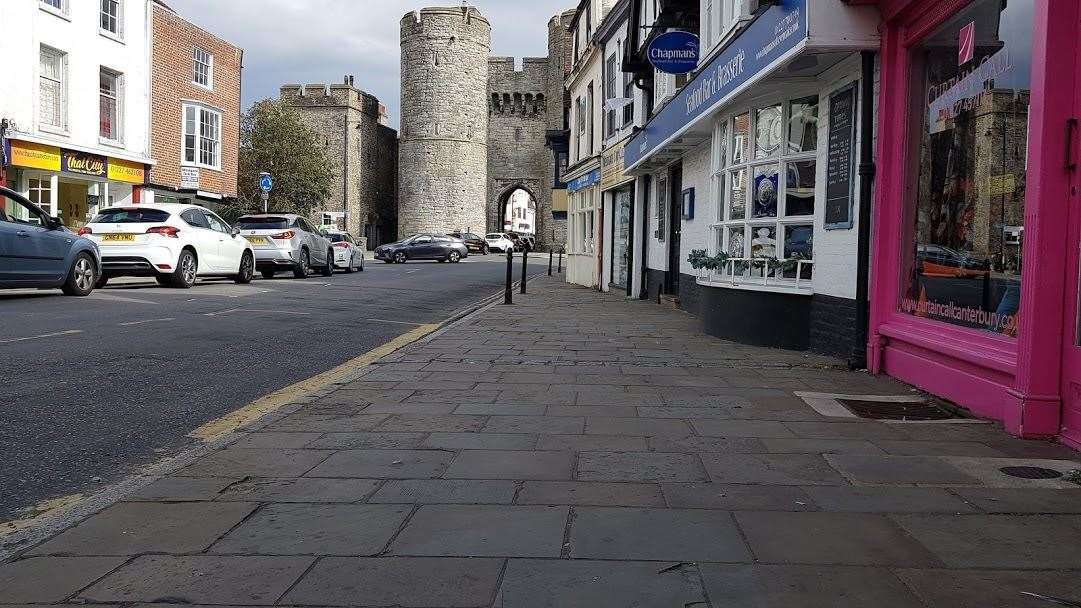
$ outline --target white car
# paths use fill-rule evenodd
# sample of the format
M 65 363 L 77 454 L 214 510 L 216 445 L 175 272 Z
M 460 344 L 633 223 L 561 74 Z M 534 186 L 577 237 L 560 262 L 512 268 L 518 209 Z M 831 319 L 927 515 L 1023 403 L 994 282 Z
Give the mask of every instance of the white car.
M 255 256 L 251 245 L 240 233 L 209 210 L 200 206 L 181 204 L 140 204 L 102 209 L 79 233 L 96 243 L 101 249 L 102 273 L 97 285 L 104 286 L 110 278 L 122 276 L 154 277 L 160 285 L 181 288 L 191 288 L 198 277 L 215 276 L 229 277 L 242 284 L 251 282 L 255 269 Z
M 508 251 L 513 251 L 515 247 L 514 243 L 505 233 L 489 233 L 485 235 L 485 240 L 488 244 L 490 250 L 495 251 L 499 251 L 504 253 Z
M 343 269 L 349 274 L 356 270 L 364 272 L 365 253 L 351 234 L 341 231 L 331 230 L 326 233 L 327 238 L 332 242 L 333 252 L 333 267 Z

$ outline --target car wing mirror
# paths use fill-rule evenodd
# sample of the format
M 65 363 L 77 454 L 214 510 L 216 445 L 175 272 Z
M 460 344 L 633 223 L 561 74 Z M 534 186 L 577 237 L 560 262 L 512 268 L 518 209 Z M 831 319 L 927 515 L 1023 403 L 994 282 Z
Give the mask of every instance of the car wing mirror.
M 230 231 L 230 234 L 234 237 L 236 237 L 240 235 L 241 231 L 238 227 L 232 227 Z
M 63 227 L 63 223 L 59 217 L 46 216 L 46 227 L 53 230 L 59 229 Z

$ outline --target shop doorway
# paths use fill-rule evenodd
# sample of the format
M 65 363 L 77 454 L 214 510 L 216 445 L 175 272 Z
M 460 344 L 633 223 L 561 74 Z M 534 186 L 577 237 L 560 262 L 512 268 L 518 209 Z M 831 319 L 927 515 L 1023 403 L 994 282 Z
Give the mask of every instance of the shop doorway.
M 627 290 L 629 279 L 629 272 L 631 265 L 631 246 L 633 230 L 632 192 L 629 188 L 614 191 L 614 213 L 612 245 L 612 285 Z
M 88 207 L 89 185 L 84 182 L 71 182 L 60 180 L 58 185 L 57 208 L 64 225 L 70 228 L 78 228 L 86 224 L 87 220 Z
M 668 270 L 666 274 L 665 289 L 666 294 L 679 296 L 680 270 L 680 260 L 682 213 L 682 166 L 677 166 L 670 172 L 669 189 L 667 199 L 669 204 L 668 221 L 669 236 L 668 234 Z

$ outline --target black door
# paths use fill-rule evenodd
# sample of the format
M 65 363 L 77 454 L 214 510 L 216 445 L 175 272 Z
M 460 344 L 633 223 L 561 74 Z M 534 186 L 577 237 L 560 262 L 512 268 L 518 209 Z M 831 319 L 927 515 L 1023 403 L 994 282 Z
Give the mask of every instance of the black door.
M 666 275 L 666 293 L 673 295 L 679 295 L 680 261 L 680 243 L 682 211 L 682 166 L 672 169 L 669 181 L 670 190 L 668 198 L 669 202 L 668 225 L 669 232 L 668 239 L 668 271 Z

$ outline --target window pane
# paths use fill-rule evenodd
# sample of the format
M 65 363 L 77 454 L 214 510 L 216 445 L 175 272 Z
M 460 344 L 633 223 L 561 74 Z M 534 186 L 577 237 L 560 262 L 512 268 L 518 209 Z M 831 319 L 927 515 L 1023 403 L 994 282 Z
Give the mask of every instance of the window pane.
M 809 225 L 785 226 L 784 256 L 785 260 L 813 260 L 813 227 Z M 785 278 L 795 278 L 799 268 L 800 279 L 812 279 L 812 266 L 808 264 L 801 265 L 797 264 L 789 268 L 784 268 L 782 273 Z
M 813 215 L 815 207 L 815 190 L 816 160 L 811 160 L 786 163 L 785 215 L 792 216 Z
M 99 78 L 100 86 L 100 104 L 99 135 L 107 139 L 115 140 L 119 138 L 118 126 L 118 96 L 117 75 L 102 71 Z
M 776 226 L 759 226 L 757 227 L 752 227 L 751 253 L 751 257 L 758 258 L 763 258 L 776 257 L 777 252 L 776 241 L 777 232 Z
M 725 168 L 727 164 L 728 132 L 728 122 L 726 121 L 721 123 L 718 130 L 717 152 L 717 163 L 715 169 L 719 170 Z
M 749 141 L 748 140 L 750 124 L 750 115 L 746 113 L 734 117 L 733 135 L 734 139 L 733 146 L 733 153 L 732 164 L 741 164 L 747 161 Z
M 778 169 L 776 164 L 754 167 L 753 202 L 753 209 L 752 218 L 777 217 L 778 185 Z
M 788 152 L 793 153 L 815 151 L 817 147 L 818 99 L 817 95 L 805 98 L 793 100 L 789 105 L 788 142 Z
M 733 220 L 740 220 L 746 217 L 747 169 L 740 169 L 730 173 L 731 184 L 731 188 L 729 204 L 729 214 L 728 219 Z
M 908 211 L 908 230 L 901 278 L 901 311 L 922 317 L 1015 337 L 1020 299 L 1025 210 L 1027 145 L 1034 13 L 1038 3 L 979 0 L 960 12 L 911 51 L 918 59 L 910 76 L 913 95 L 910 138 L 917 143 L 919 156 L 909 163 L 919 169 L 911 177 L 916 202 Z
M 729 227 L 728 245 L 727 252 L 729 256 L 740 258 L 746 257 L 746 250 L 745 227 L 741 225 L 734 227 Z
M 755 136 L 756 140 L 755 153 L 755 159 L 769 158 L 777 155 L 780 151 L 782 136 L 782 116 L 781 105 L 757 109 L 756 114 L 756 127 Z

